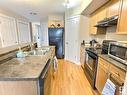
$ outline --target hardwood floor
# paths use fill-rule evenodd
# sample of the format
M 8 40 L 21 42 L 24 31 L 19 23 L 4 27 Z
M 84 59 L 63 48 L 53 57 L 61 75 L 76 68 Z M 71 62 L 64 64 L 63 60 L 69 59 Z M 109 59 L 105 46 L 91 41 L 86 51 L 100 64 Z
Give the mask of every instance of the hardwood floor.
M 59 60 L 58 71 L 55 73 L 53 78 L 52 79 L 51 91 L 50 94 L 46 94 L 49 95 L 99 95 L 95 93 L 89 83 L 81 67 L 82 66 L 79 66 L 70 62 L 63 60 Z

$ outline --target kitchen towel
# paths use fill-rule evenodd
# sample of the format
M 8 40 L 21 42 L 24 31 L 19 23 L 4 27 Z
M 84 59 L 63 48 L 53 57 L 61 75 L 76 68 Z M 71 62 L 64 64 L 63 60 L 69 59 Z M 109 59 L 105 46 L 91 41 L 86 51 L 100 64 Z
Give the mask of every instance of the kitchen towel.
M 107 79 L 107 81 L 103 89 L 102 94 L 103 95 L 115 95 L 116 87 L 114 83 L 109 79 Z
M 54 63 L 53 61 L 54 65 L 54 71 L 56 72 L 58 68 L 58 61 L 55 55 L 54 59 Z

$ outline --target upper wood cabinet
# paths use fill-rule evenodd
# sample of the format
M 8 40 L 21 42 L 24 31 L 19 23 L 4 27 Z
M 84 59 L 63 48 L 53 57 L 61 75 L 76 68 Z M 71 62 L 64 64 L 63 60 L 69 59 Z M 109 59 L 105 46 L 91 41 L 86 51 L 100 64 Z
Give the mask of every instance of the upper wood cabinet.
M 97 23 L 97 15 L 95 15 L 93 14 L 90 18 L 90 23 L 89 27 L 90 31 L 90 34 L 96 34 L 97 33 L 97 29 L 98 28 L 94 27 Z
M 97 22 L 102 20 L 106 18 L 106 13 L 107 15 L 106 8 L 104 5 L 103 7 L 102 7 L 92 14 L 91 13 L 90 20 L 90 25 L 89 26 L 90 34 L 94 35 L 99 34 L 104 34 L 106 33 L 102 30 L 106 30 L 103 28 L 99 28 L 99 29 L 96 27 L 93 26 L 97 25 Z
M 114 16 L 119 15 L 120 7 L 120 0 L 112 0 L 108 3 L 107 12 L 107 18 Z
M 120 12 L 118 24 L 117 29 L 117 34 L 127 34 L 127 0 L 122 0 L 121 4 L 122 2 L 121 6 L 122 4 L 121 8 L 121 12 Z

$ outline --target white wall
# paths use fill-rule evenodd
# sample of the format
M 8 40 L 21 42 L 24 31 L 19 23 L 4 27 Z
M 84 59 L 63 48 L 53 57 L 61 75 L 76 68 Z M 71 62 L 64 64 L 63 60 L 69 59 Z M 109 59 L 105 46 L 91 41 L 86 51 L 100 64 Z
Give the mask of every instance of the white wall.
M 91 37 L 89 33 L 89 27 L 88 29 L 89 25 L 89 18 L 85 16 L 81 15 L 80 18 L 80 29 L 79 33 L 80 31 L 79 36 L 79 43 L 82 43 L 83 40 L 88 41 L 92 40 L 91 39 Z
M 62 14 L 53 14 L 48 16 L 48 20 L 64 20 L 64 15 Z
M 41 21 L 41 26 L 42 34 L 41 38 L 42 36 L 42 46 L 48 46 L 49 45 L 48 36 L 48 19 L 44 21 Z
M 66 10 L 65 15 L 66 16 L 72 16 L 79 15 L 83 12 L 86 7 L 87 9 L 87 6 L 93 1 L 91 0 L 84 0 L 80 6 Z

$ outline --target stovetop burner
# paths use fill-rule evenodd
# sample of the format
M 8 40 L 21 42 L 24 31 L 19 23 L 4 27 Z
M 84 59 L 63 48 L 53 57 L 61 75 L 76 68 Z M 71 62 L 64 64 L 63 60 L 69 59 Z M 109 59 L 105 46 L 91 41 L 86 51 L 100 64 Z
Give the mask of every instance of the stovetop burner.
M 86 51 L 96 54 L 96 55 L 101 54 L 102 50 L 103 49 L 98 48 L 100 49 L 96 48 L 86 48 Z

